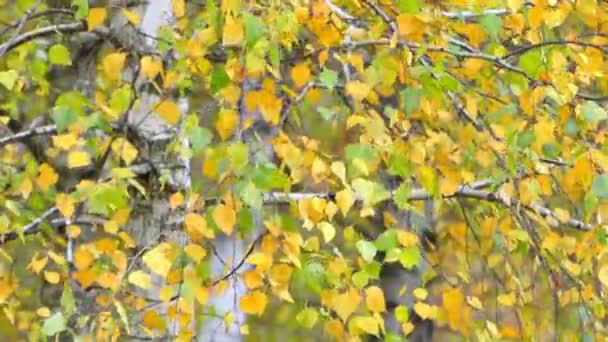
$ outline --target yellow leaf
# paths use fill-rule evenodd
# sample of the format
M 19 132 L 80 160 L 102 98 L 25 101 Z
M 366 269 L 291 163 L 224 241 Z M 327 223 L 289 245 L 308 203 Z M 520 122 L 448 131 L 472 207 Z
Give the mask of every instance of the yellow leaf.
M 264 271 L 269 269 L 272 264 L 272 257 L 269 255 L 265 253 L 258 252 L 252 254 L 246 259 L 247 263 L 257 266 L 259 270 Z
M 43 307 L 41 307 L 36 310 L 37 315 L 44 318 L 49 317 L 51 313 L 49 308 L 45 306 Z
M 218 114 L 218 118 L 216 122 L 216 129 L 220 135 L 223 141 L 232 136 L 237 128 L 239 119 L 236 111 L 232 110 L 223 110 Z
M 261 273 L 256 270 L 251 270 L 253 271 L 247 271 L 243 276 L 245 284 L 246 285 L 248 289 L 253 289 L 261 287 L 263 284 L 263 277 Z
M 516 12 L 523 6 L 524 0 L 507 0 L 507 4 L 509 8 L 512 12 Z
M 371 90 L 371 87 L 367 84 L 360 81 L 351 81 L 346 84 L 345 90 L 346 94 L 352 97 L 355 101 L 360 102 L 367 97 Z
M 467 296 L 466 299 L 467 303 L 474 308 L 478 310 L 483 310 L 483 305 L 481 301 L 480 301 L 478 297 L 471 296 Z
M 461 322 L 463 318 L 462 314 L 464 303 L 464 296 L 459 288 L 455 288 L 444 291 L 442 295 L 442 303 L 444 308 L 446 312 L 448 322 L 451 328 L 455 330 L 461 326 Z
M 606 287 L 608 287 L 608 266 L 605 266 L 601 267 L 598 273 L 598 277 L 602 284 Z
M 39 259 L 33 258 L 32 258 L 30 262 L 27 267 L 27 269 L 32 271 L 36 274 L 39 274 L 42 270 L 47 264 L 48 262 L 48 258 L 49 257 L 45 256 Z
M 386 307 L 384 294 L 381 288 L 375 286 L 371 286 L 366 289 L 366 303 L 367 307 L 370 311 L 377 312 L 382 312 L 386 311 Z
M 80 236 L 81 232 L 82 232 L 80 226 L 76 225 L 69 225 L 66 229 L 66 231 L 69 237 L 73 239 L 79 238 L 77 237 Z
M 413 290 L 412 293 L 414 296 L 416 298 L 420 300 L 424 300 L 426 299 L 428 295 L 428 291 L 426 289 L 422 288 L 417 288 Z
M 164 331 L 166 328 L 166 322 L 163 318 L 158 312 L 154 311 L 146 311 L 143 316 L 143 326 L 149 329 L 155 330 L 158 331 Z
M 73 147 L 79 145 L 78 143 L 77 136 L 73 134 L 69 133 L 65 133 L 67 134 L 57 135 L 52 137 L 53 143 L 53 145 L 61 150 L 65 151 L 69 150 Z
M 323 235 L 325 243 L 327 243 L 331 241 L 335 236 L 336 231 L 334 227 L 334 226 L 329 223 L 324 221 L 319 224 L 318 227 L 321 231 Z
M 335 340 L 339 341 L 343 341 L 344 339 L 344 327 L 342 323 L 338 320 L 336 319 L 331 319 L 333 320 L 327 322 L 324 327 L 325 332 L 331 337 Z
M 195 296 L 199 304 L 203 305 L 207 304 L 209 296 L 209 288 L 204 286 L 200 286 L 196 288 L 195 292 Z
M 180 192 L 176 192 L 171 195 L 169 199 L 170 208 L 174 210 L 175 209 L 182 205 L 184 202 L 184 197 L 182 193 Z
M 74 263 L 77 269 L 81 270 L 84 269 L 88 268 L 93 262 L 95 260 L 93 255 L 89 251 L 84 248 L 79 248 L 74 254 Z
M 70 196 L 66 194 L 62 193 L 61 193 L 56 196 L 55 200 L 55 204 L 58 209 L 65 218 L 71 218 L 74 213 L 75 205 L 75 200 Z
M 52 284 L 58 284 L 60 280 L 60 276 L 59 273 L 50 271 L 44 271 L 44 277 L 46 281 Z
M 307 63 L 301 63 L 291 68 L 290 75 L 293 81 L 296 88 L 301 88 L 309 82 L 311 78 L 311 73 Z
M 224 204 L 219 204 L 221 205 L 216 206 L 213 212 L 213 218 L 216 223 L 220 229 L 227 235 L 231 235 L 233 231 L 234 227 L 236 223 L 236 213 L 234 209 Z
M 336 193 L 336 203 L 340 209 L 341 211 L 343 216 L 345 216 L 353 205 L 355 201 L 355 197 L 353 192 L 350 189 L 346 188 Z
M 273 125 L 277 125 L 280 120 L 282 104 L 282 100 L 274 95 L 274 93 L 266 90 L 255 92 L 258 94 L 257 103 L 259 107 L 260 112 L 265 121 L 269 122 Z
M 233 18 L 232 16 L 226 16 L 225 23 L 223 29 L 223 45 L 239 45 L 243 42 L 245 35 L 243 24 L 241 20 Z
M 82 151 L 74 151 L 69 153 L 68 158 L 68 167 L 71 168 L 76 168 L 86 166 L 90 164 L 90 158 L 88 154 L 86 152 Z
M 261 316 L 265 310 L 268 300 L 266 294 L 259 291 L 253 291 L 242 297 L 240 301 L 240 308 L 244 313 L 257 315 Z
M 421 318 L 426 319 L 433 319 L 437 317 L 437 307 L 435 306 L 420 302 L 417 302 L 414 306 L 414 310 Z
M 175 17 L 179 19 L 180 18 L 184 17 L 185 13 L 185 0 L 171 0 L 173 12 Z
M 194 241 L 200 241 L 203 237 L 208 239 L 212 239 L 216 236 L 213 231 L 207 227 L 207 221 L 201 216 L 195 213 L 187 213 L 184 218 L 184 223 L 185 229 L 188 234 Z
M 120 80 L 122 76 L 122 72 L 126 58 L 126 53 L 110 53 L 104 57 L 102 64 L 104 75 L 111 81 L 115 81 Z
M 184 247 L 184 252 L 197 263 L 199 263 L 207 254 L 206 250 L 201 246 L 197 244 L 190 244 Z
M 334 309 L 343 322 L 346 322 L 349 316 L 351 316 L 355 311 L 359 305 L 361 298 L 357 290 L 351 287 L 347 292 L 341 294 L 336 297 L 334 305 Z
M 379 329 L 378 322 L 374 317 L 370 316 L 358 316 L 360 317 L 356 317 L 352 320 L 356 320 L 356 326 L 367 333 L 373 335 L 378 336 L 379 334 Z
M 408 14 L 400 14 L 397 19 L 397 22 L 400 35 L 412 40 L 417 41 L 421 41 L 425 30 L 425 22 L 416 15 Z
M 19 191 L 23 199 L 27 199 L 31 193 L 33 189 L 33 184 L 30 178 L 25 178 L 21 183 L 20 188 L 19 186 Z
M 181 116 L 180 110 L 178 105 L 174 102 L 169 100 L 165 100 L 158 103 L 154 106 L 154 110 L 160 115 L 160 117 L 170 124 L 175 125 L 177 124 Z
M 327 176 L 327 173 L 328 169 L 327 165 L 321 158 L 317 157 L 316 157 L 313 162 L 312 166 L 311 173 L 314 183 L 319 183 L 324 180 Z
M 332 173 L 338 177 L 345 185 L 346 181 L 346 171 L 345 164 L 341 161 L 337 161 L 332 163 L 330 168 L 331 168 Z
M 570 218 L 570 216 L 568 210 L 561 208 L 555 208 L 554 213 L 555 211 L 555 216 L 562 222 L 567 222 Z
M 128 277 L 128 281 L 129 283 L 137 286 L 143 289 L 149 289 L 151 286 L 151 279 L 150 275 L 141 270 L 139 270 L 132 272 Z
M 140 17 L 137 13 L 130 11 L 129 10 L 125 8 L 121 8 L 121 10 L 122 12 L 130 23 L 135 26 L 139 26 L 141 22 L 141 18 Z
M 118 155 L 119 155 L 126 165 L 130 165 L 138 156 L 138 151 L 127 139 L 121 138 L 117 138 L 119 139 L 114 140 L 112 144 L 112 151 Z
M 89 11 L 87 18 L 87 26 L 89 31 L 93 31 L 94 30 L 105 22 L 107 16 L 107 12 L 106 8 L 102 7 L 97 7 L 95 8 L 91 8 Z
M 418 243 L 418 236 L 414 233 L 401 230 L 399 230 L 398 232 L 397 230 L 397 235 L 399 243 L 404 247 L 409 247 L 416 246 Z
M 516 298 L 515 293 L 511 292 L 508 292 L 510 293 L 498 295 L 497 299 L 498 303 L 504 306 L 512 306 L 515 304 L 516 300 Z
M 144 263 L 151 271 L 164 277 L 166 277 L 173 263 L 175 255 L 174 246 L 168 243 L 164 242 L 159 244 L 155 247 L 144 254 L 143 259 L 142 257 Z
M 143 56 L 140 61 L 140 67 L 143 74 L 148 80 L 153 80 L 162 70 L 162 62 L 159 57 L 151 56 Z
M 58 180 L 58 176 L 54 169 L 47 163 L 44 163 L 40 166 L 39 173 L 37 180 L 37 183 L 41 190 L 46 191 L 50 187 L 54 185 Z

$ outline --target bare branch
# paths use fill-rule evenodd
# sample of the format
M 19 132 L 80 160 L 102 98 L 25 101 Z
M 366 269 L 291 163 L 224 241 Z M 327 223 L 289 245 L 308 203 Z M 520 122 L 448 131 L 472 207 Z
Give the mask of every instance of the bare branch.
M 492 9 L 484 10 L 480 12 L 464 11 L 448 12 L 450 11 L 442 11 L 441 14 L 444 17 L 451 19 L 474 20 L 484 16 L 491 15 L 502 16 L 510 14 L 512 12 L 508 9 L 504 8 L 499 8 L 497 9 Z
M 548 41 L 545 41 L 535 44 L 528 45 L 520 47 L 508 53 L 501 58 L 506 59 L 523 54 L 531 50 L 545 46 L 558 45 L 573 45 L 592 48 L 596 49 L 605 54 L 608 54 L 608 49 L 600 45 L 592 43 L 582 41 L 572 40 L 552 40 Z
M 373 1 L 371 0 L 364 0 L 364 3 L 371 7 L 374 12 L 383 19 L 384 22 L 389 25 L 389 26 L 395 35 L 398 31 L 398 27 L 394 20 Z
M 20 234 L 27 235 L 32 234 L 38 232 L 38 228 L 40 224 L 49 218 L 53 215 L 58 212 L 58 208 L 54 206 L 45 211 L 42 215 L 38 217 L 28 224 L 17 230 L 17 231 L 6 234 L 0 236 L 0 240 L 3 244 L 8 241 L 15 240 Z
M 1 45 L 0 46 L 0 52 L 6 53 L 17 47 L 34 39 L 46 36 L 57 33 L 66 33 L 77 32 L 81 31 L 86 30 L 86 24 L 83 22 L 76 22 L 74 23 L 60 24 L 43 27 L 35 30 L 30 31 L 18 36 L 14 39 Z
M 74 11 L 67 9 L 55 8 L 50 9 L 34 13 L 27 18 L 26 21 L 30 21 L 37 18 L 59 14 L 72 16 L 74 15 Z M 3 35 L 12 29 L 19 27 L 20 21 L 17 21 L 11 24 L 8 24 L 0 30 L 0 35 Z
M 47 126 L 42 126 L 31 129 L 17 133 L 16 134 L 0 138 L 0 147 L 8 144 L 28 139 L 35 136 L 51 134 L 55 134 L 57 131 L 56 125 L 45 125 Z

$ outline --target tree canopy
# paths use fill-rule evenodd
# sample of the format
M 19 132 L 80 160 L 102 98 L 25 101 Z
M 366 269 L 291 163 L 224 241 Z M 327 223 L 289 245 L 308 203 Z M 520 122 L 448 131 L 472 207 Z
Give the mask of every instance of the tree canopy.
M 435 339 L 516 340 L 591 340 L 607 338 L 608 242 L 604 215 L 608 216 L 608 60 L 608 3 L 600 0 L 475 0 L 471 1 L 375 0 L 161 0 L 155 1 L 17 0 L 0 3 L 0 337 L 16 339 L 93 338 L 101 340 L 139 339 L 204 340 L 204 331 L 222 329 L 252 340 L 305 339 L 360 341 L 373 337 L 388 341 L 405 341 L 422 321 L 432 321 Z

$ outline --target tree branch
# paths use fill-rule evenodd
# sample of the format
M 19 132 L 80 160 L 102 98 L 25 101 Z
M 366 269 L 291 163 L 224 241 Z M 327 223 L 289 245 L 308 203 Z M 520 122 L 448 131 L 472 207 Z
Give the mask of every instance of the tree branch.
M 474 20 L 487 15 L 503 16 L 511 13 L 510 9 L 502 8 L 492 9 L 484 10 L 480 12 L 466 11 L 455 11 L 457 12 L 442 11 L 441 14 L 444 17 L 451 19 Z
M 86 24 L 83 22 L 76 22 L 74 23 L 60 24 L 43 27 L 32 31 L 27 32 L 4 44 L 0 45 L 0 51 L 6 53 L 19 46 L 32 40 L 37 38 L 47 36 L 56 33 L 64 33 L 77 32 L 81 31 L 86 30 Z
M 36 136 L 40 135 L 53 134 L 57 133 L 56 125 L 47 125 L 45 126 L 41 126 L 17 133 L 16 134 L 0 138 L 0 147 L 12 143 L 20 141 Z

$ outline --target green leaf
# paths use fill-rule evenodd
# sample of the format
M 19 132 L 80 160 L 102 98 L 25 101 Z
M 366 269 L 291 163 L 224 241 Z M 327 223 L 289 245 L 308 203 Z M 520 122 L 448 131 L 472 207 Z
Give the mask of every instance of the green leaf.
M 376 240 L 375 243 L 376 248 L 380 251 L 387 251 L 397 246 L 398 243 L 396 231 L 392 229 L 384 231 Z
M 321 73 L 319 76 L 319 80 L 320 80 L 322 84 L 330 90 L 334 88 L 337 83 L 338 79 L 338 73 L 330 69 L 325 68 Z
M 211 75 L 210 84 L 212 93 L 216 93 L 231 83 L 231 80 L 229 76 L 226 72 L 223 66 L 215 68 Z
M 418 247 L 408 247 L 403 249 L 402 253 L 399 260 L 402 265 L 405 269 L 410 270 L 414 267 L 418 265 L 421 259 L 421 255 L 419 250 Z
M 54 44 L 49 50 L 49 60 L 51 64 L 61 65 L 68 66 L 72 64 L 71 56 L 69 50 L 64 45 L 60 44 Z
M 605 110 L 599 105 L 595 102 L 591 101 L 587 101 L 582 105 L 581 112 L 584 120 L 590 123 L 597 123 L 598 121 L 605 120 L 608 116 Z
M 125 85 L 115 90 L 112 94 L 110 101 L 110 105 L 111 109 L 117 113 L 124 113 L 128 110 L 132 100 L 132 94 L 130 85 Z
M 299 324 L 301 326 L 308 329 L 312 328 L 316 323 L 318 319 L 319 313 L 315 310 L 311 308 L 305 308 L 296 315 L 296 320 Z
M 61 312 L 57 312 L 51 316 L 44 321 L 41 331 L 47 336 L 53 336 L 60 332 L 64 331 L 66 328 L 66 320 Z
M 367 272 L 361 271 L 357 272 L 352 275 L 352 280 L 355 286 L 359 288 L 363 288 L 367 286 L 369 282 L 369 278 L 370 278 Z
M 76 7 L 76 11 L 74 16 L 76 20 L 81 20 L 86 18 L 88 14 L 89 10 L 89 0 L 72 0 L 72 6 Z
M 326 107 L 320 106 L 317 109 L 322 118 L 326 121 L 328 121 L 334 118 L 336 114 L 336 112 L 335 111 Z
M 253 47 L 258 40 L 263 37 L 264 33 L 264 25 L 262 19 L 259 17 L 246 12 L 244 15 L 245 28 L 246 42 L 249 48 Z
M 346 158 L 349 162 L 353 162 L 355 160 L 359 160 L 365 163 L 365 164 L 369 164 L 375 161 L 378 157 L 378 153 L 371 145 L 365 144 L 348 144 L 345 149 L 345 154 Z
M 518 65 L 527 74 L 533 77 L 537 76 L 540 70 L 543 65 L 542 56 L 542 49 L 534 49 L 524 54 L 520 57 Z
M 18 78 L 18 73 L 14 70 L 7 70 L 9 71 L 4 71 L 0 72 L 0 82 L 3 86 L 9 90 L 12 90 Z
M 402 104 L 405 111 L 406 115 L 410 115 L 415 110 L 419 107 L 420 98 L 425 94 L 425 90 L 418 88 L 409 87 L 400 92 L 401 100 Z
M 595 194 L 598 198 L 603 199 L 608 199 L 608 174 L 602 174 L 595 177 L 592 183 L 591 189 L 592 189 L 593 194 Z
M 400 13 L 407 13 L 416 14 L 420 12 L 421 10 L 421 1 L 419 0 L 399 0 L 399 9 Z
M 202 150 L 207 147 L 212 140 L 214 134 L 210 130 L 204 127 L 194 127 L 188 131 L 188 137 L 193 149 L 198 151 Z
M 409 321 L 409 309 L 405 306 L 400 305 L 395 308 L 395 318 L 396 318 L 398 322 L 400 322 L 404 323 Z
M 114 304 L 121 320 L 124 325 L 127 332 L 128 333 L 130 333 L 130 329 L 129 327 L 127 311 L 125 309 L 123 305 L 120 301 L 116 300 L 114 300 Z
M 390 198 L 390 192 L 384 188 L 382 184 L 360 178 L 356 178 L 352 183 L 353 188 L 359 197 L 362 198 L 365 206 L 372 206 L 389 198 Z
M 369 241 L 363 240 L 359 240 L 356 244 L 357 249 L 365 261 L 370 262 L 372 261 L 377 253 L 377 249 L 373 243 Z
M 492 38 L 493 40 L 497 40 L 500 31 L 502 26 L 502 20 L 501 18 L 497 16 L 492 14 L 493 15 L 487 15 L 482 17 L 480 21 L 480 23 L 486 30 Z
M 257 188 L 253 182 L 248 182 L 241 191 L 240 196 L 244 203 L 249 206 L 255 209 L 261 209 L 263 203 L 262 192 Z
M 249 161 L 249 146 L 243 143 L 233 143 L 228 148 L 228 155 L 230 159 L 231 170 L 238 174 L 244 169 L 247 165 Z
M 253 216 L 252 211 L 248 208 L 241 208 L 238 213 L 237 220 L 237 224 L 238 230 L 242 235 L 243 236 L 248 236 L 249 234 L 253 229 Z
M 68 284 L 67 281 L 64 285 L 64 287 L 60 301 L 63 312 L 65 312 L 68 317 L 71 316 L 74 312 L 75 305 L 75 301 L 71 288 Z
M 51 116 L 59 132 L 63 132 L 67 130 L 67 129 L 72 123 L 77 121 L 79 117 L 70 107 L 64 106 L 54 106 Z

